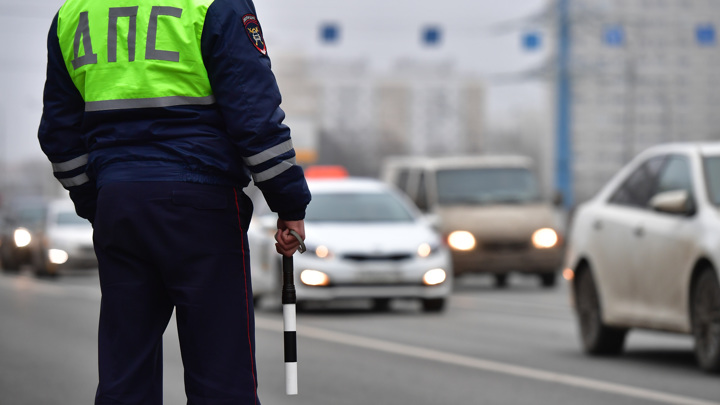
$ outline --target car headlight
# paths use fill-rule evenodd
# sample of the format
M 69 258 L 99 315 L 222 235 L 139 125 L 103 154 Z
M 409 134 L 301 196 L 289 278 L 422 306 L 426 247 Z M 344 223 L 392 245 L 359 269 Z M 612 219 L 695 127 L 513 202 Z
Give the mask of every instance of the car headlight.
M 27 229 L 23 228 L 17 228 L 14 232 L 14 241 L 17 247 L 24 247 L 29 245 L 32 239 L 31 233 Z
M 63 250 L 59 249 L 49 249 L 48 254 L 48 258 L 51 263 L 56 264 L 62 264 L 67 262 L 69 258 L 69 256 L 67 252 Z
M 417 255 L 422 258 L 426 258 L 434 254 L 439 251 L 439 245 L 437 244 L 423 243 L 417 247 Z
M 443 269 L 438 268 L 432 269 L 427 271 L 423 276 L 423 284 L 430 286 L 437 285 L 443 283 L 447 277 L 446 273 Z
M 300 274 L 300 279 L 303 284 L 310 286 L 325 286 L 329 284 L 329 277 L 324 273 L 320 271 L 308 269 L 304 269 Z
M 542 228 L 535 231 L 532 236 L 532 242 L 535 248 L 541 249 L 545 249 L 555 247 L 560 239 L 557 234 L 552 228 Z
M 308 252 L 313 254 L 319 258 L 324 259 L 332 257 L 332 254 L 329 249 L 326 245 L 320 245 L 316 246 L 308 245 L 307 248 L 307 252 Z
M 456 250 L 467 251 L 472 250 L 476 245 L 476 241 L 474 237 L 470 232 L 466 231 L 453 231 L 448 237 L 448 243 L 450 247 Z

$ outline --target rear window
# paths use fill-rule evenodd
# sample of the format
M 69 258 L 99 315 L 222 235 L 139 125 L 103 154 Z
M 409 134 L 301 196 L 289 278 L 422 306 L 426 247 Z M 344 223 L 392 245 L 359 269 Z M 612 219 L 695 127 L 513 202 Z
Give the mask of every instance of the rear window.
M 498 204 L 535 202 L 541 199 L 539 188 L 535 177 L 530 170 L 523 168 L 474 168 L 472 169 L 461 169 L 441 170 L 437 172 L 437 179 L 438 197 L 440 205 L 465 204 Z
M 313 193 L 313 198 L 307 208 L 305 221 L 311 222 L 410 222 L 414 220 L 413 215 L 397 197 L 389 193 Z

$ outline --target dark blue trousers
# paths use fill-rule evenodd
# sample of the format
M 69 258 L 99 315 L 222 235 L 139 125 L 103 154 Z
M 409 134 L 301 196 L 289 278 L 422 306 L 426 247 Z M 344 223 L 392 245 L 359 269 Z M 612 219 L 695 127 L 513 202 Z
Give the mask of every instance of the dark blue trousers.
M 241 191 L 233 188 L 180 182 L 121 182 L 103 186 L 99 192 L 94 236 L 102 293 L 99 329 L 99 381 L 95 404 L 157 405 L 162 403 L 162 336 L 175 309 L 183 364 L 186 394 L 190 405 L 232 405 L 258 404 L 255 358 L 254 322 L 247 236 L 246 231 L 252 211 L 252 203 Z

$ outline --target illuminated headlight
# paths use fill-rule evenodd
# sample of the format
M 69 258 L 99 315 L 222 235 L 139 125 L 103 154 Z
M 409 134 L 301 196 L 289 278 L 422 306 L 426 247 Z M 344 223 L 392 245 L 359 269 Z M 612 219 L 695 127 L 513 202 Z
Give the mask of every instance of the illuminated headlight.
M 14 241 L 17 247 L 24 247 L 29 245 L 32 239 L 30 232 L 24 228 L 17 228 L 14 232 Z
M 456 231 L 451 233 L 448 237 L 448 243 L 450 247 L 456 250 L 466 251 L 471 250 L 475 247 L 476 243 L 474 236 L 470 232 L 466 231 Z
M 447 279 L 446 273 L 443 269 L 437 268 L 436 269 L 432 269 L 426 272 L 423 277 L 423 284 L 430 286 L 437 285 L 442 283 Z
M 557 233 L 553 229 L 549 228 L 543 228 L 534 232 L 532 236 L 532 242 L 535 248 L 542 249 L 551 248 L 557 245 L 559 239 Z
M 301 282 L 306 285 L 311 286 L 325 286 L 329 284 L 329 277 L 324 273 L 320 271 L 307 269 L 301 272 L 300 277 Z
M 63 250 L 59 249 L 50 249 L 48 252 L 48 257 L 50 262 L 54 264 L 62 264 L 67 262 L 69 258 L 69 256 L 67 252 Z
M 565 268 L 562 274 L 564 279 L 568 281 L 572 281 L 574 278 L 574 273 L 573 269 L 569 268 Z
M 422 257 L 420 258 L 425 258 L 429 256 L 433 253 L 434 250 L 430 244 L 426 243 L 423 243 L 418 247 L 417 252 L 418 256 Z
M 308 252 L 312 253 L 319 258 L 324 259 L 329 258 L 333 255 L 332 254 L 327 246 L 323 245 L 318 245 L 320 246 L 308 246 Z

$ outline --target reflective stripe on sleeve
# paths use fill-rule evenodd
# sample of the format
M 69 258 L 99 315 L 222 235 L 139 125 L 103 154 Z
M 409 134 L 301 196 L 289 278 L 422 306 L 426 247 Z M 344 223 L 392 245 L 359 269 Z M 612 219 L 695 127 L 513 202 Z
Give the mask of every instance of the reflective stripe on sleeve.
M 215 103 L 215 99 L 214 95 L 203 97 L 196 97 L 176 96 L 153 98 L 130 99 L 110 100 L 96 101 L 86 102 L 85 107 L 86 112 L 128 109 L 141 108 L 147 108 L 166 107 L 186 105 L 211 105 Z
M 84 166 L 87 164 L 89 155 L 87 154 L 82 155 L 67 161 L 58 163 L 52 163 L 52 167 L 54 172 L 65 172 L 73 170 Z
M 243 158 L 244 162 L 249 166 L 255 166 L 261 164 L 293 149 L 292 140 L 288 140 L 283 142 L 255 155 L 249 157 Z
M 252 174 L 252 177 L 255 183 L 269 180 L 281 174 L 291 168 L 295 165 L 295 158 L 293 158 L 283 161 L 277 165 L 270 168 L 262 172 L 256 174 Z
M 78 186 L 86 183 L 90 181 L 89 180 L 88 176 L 84 173 L 77 176 L 70 178 L 58 179 L 63 186 L 63 187 L 67 188 L 75 186 Z

